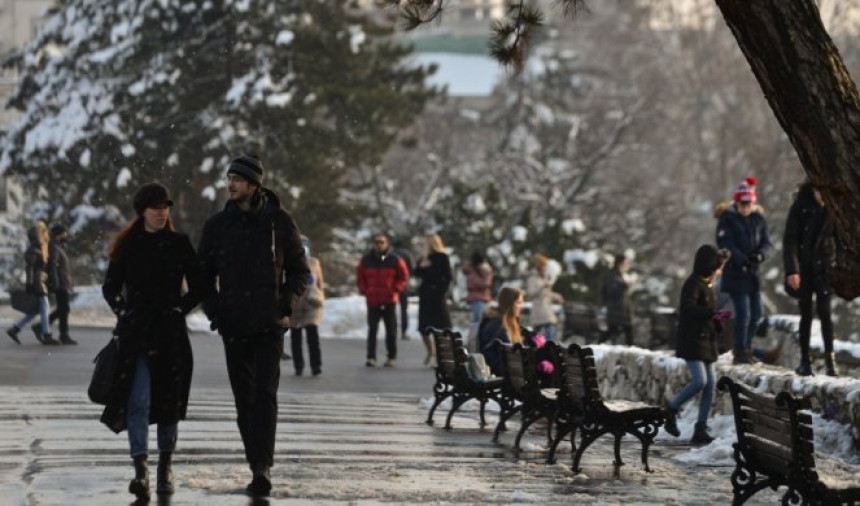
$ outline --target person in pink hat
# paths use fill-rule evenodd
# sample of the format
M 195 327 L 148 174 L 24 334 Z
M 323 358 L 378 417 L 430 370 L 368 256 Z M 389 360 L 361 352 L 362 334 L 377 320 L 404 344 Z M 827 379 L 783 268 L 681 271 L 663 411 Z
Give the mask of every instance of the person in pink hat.
M 756 180 L 753 176 L 742 179 L 733 196 L 733 201 L 719 217 L 716 233 L 716 240 L 718 248 L 730 250 L 731 258 L 726 265 L 721 280 L 721 290 L 730 296 L 734 307 L 734 326 L 733 363 L 738 364 L 755 362 L 752 352 L 751 341 L 755 328 L 762 315 L 761 292 L 759 268 L 773 249 L 762 208 L 757 205 Z

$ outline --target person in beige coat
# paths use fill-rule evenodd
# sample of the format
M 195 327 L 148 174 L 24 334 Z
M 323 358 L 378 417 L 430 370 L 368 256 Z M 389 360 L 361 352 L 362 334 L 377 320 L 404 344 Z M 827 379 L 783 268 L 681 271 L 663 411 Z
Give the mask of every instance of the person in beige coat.
M 559 321 L 552 304 L 564 302 L 561 295 L 553 291 L 552 287 L 558 277 L 557 269 L 551 265 L 550 259 L 544 255 L 537 253 L 533 257 L 534 270 L 527 280 L 526 296 L 532 301 L 530 317 L 530 323 L 535 333 L 544 335 L 548 341 L 555 341 L 556 326 Z
M 321 354 L 318 328 L 321 323 L 324 303 L 324 281 L 320 262 L 317 258 L 310 256 L 310 241 L 304 234 L 301 241 L 305 249 L 308 266 L 310 270 L 310 277 L 307 288 L 294 307 L 290 325 L 291 349 L 295 373 L 298 376 L 302 376 L 304 369 L 304 364 L 302 334 L 306 333 L 311 373 L 315 376 L 321 375 Z

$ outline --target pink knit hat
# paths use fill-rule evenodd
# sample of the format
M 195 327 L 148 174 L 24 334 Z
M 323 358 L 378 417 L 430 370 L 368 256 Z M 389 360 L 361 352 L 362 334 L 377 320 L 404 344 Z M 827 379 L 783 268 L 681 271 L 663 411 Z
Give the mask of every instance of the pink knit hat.
M 743 201 L 752 202 L 756 202 L 756 193 L 755 189 L 756 181 L 755 177 L 747 177 L 738 186 L 734 194 L 733 201 L 738 202 Z

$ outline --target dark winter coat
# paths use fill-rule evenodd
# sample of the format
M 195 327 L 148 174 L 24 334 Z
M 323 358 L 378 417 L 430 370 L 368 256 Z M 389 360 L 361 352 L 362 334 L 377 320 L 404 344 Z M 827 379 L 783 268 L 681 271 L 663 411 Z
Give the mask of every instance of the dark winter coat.
M 484 316 L 479 325 L 477 334 L 478 344 L 478 352 L 484 355 L 485 361 L 493 374 L 500 377 L 503 375 L 501 350 L 496 343 L 497 340 L 504 344 L 511 344 L 510 338 L 502 323 L 501 316 L 494 307 L 485 311 Z M 524 343 L 528 343 L 530 338 L 535 334 L 532 331 L 520 325 L 520 332 Z
M 40 296 L 49 294 L 49 263 L 45 261 L 42 255 L 42 251 L 39 245 L 38 228 L 32 227 L 28 232 L 29 245 L 24 255 L 25 261 L 25 290 L 29 293 L 35 294 Z
M 832 225 L 827 208 L 816 201 L 811 186 L 803 185 L 789 211 L 783 241 L 783 255 L 785 275 L 800 274 L 801 283 L 798 295 L 814 293 L 825 295 L 830 292 L 828 272 L 835 259 L 835 238 Z
M 484 262 L 474 266 L 471 262 L 467 262 L 462 268 L 462 272 L 465 276 L 467 293 L 466 300 L 468 302 L 480 301 L 487 302 L 492 301 L 493 272 L 492 268 L 488 263 Z
M 686 279 L 681 291 L 679 308 L 678 339 L 676 354 L 678 358 L 708 362 L 715 362 L 719 354 L 718 349 L 718 323 L 713 319 L 715 307 L 715 298 L 713 290 L 705 279 L 716 270 L 720 264 L 716 248 L 706 244 L 698 249 L 695 256 L 693 273 Z
M 447 254 L 440 252 L 433 252 L 427 258 L 431 265 L 422 268 L 420 264 L 415 267 L 413 274 L 422 280 L 418 290 L 419 298 L 418 329 L 423 330 L 430 326 L 438 328 L 451 328 L 451 320 L 447 305 L 447 298 L 448 290 L 453 278 L 450 261 Z
M 407 270 L 407 285 L 404 289 L 400 296 L 406 296 L 409 291 L 408 280 L 414 268 L 414 263 L 411 255 L 405 248 L 399 248 L 394 250 L 394 254 L 399 257 L 403 260 Z
M 612 326 L 619 325 L 627 325 L 631 324 L 631 319 L 630 286 L 620 269 L 610 269 L 606 274 L 604 278 L 603 291 L 603 297 L 607 312 L 606 315 L 607 324 Z
M 310 272 L 307 265 L 298 227 L 292 217 L 282 209 L 277 195 L 263 188 L 260 201 L 253 211 L 244 213 L 234 201 L 228 201 L 223 210 L 210 217 L 205 223 L 198 251 L 201 263 L 205 289 L 203 303 L 204 311 L 223 337 L 241 339 L 254 336 L 269 335 L 285 328 L 296 299 L 304 292 Z
M 73 289 L 69 259 L 62 241 L 52 240 L 49 246 L 49 262 L 50 268 L 49 272 L 50 286 L 53 291 L 58 291 L 70 293 Z
M 102 289 L 105 300 L 119 317 L 116 331 L 119 341 L 119 376 L 100 420 L 116 433 L 126 429 L 126 405 L 135 373 L 138 355 L 144 354 L 148 357 L 151 374 L 151 400 L 150 423 L 174 423 L 185 418 L 190 388 L 193 362 L 185 317 L 200 301 L 203 286 L 199 268 L 199 261 L 187 236 L 167 230 L 150 233 L 143 230 L 142 219 L 122 245 L 118 260 L 110 261 Z M 187 282 L 188 292 L 182 293 L 183 279 Z
M 721 284 L 722 291 L 729 293 L 753 293 L 760 290 L 759 269 L 760 263 L 755 262 L 754 255 L 758 253 L 762 255 L 763 259 L 767 258 L 773 247 L 768 235 L 766 222 L 758 206 L 748 217 L 741 216 L 734 204 L 726 207 L 719 217 L 716 234 L 717 247 L 729 250 L 731 254 L 731 258 L 724 268 Z
M 368 307 L 377 307 L 397 303 L 399 299 L 399 294 L 405 290 L 408 281 L 409 273 L 403 259 L 389 251 L 379 254 L 374 249 L 363 256 L 356 269 L 356 280 L 359 293 L 365 296 Z

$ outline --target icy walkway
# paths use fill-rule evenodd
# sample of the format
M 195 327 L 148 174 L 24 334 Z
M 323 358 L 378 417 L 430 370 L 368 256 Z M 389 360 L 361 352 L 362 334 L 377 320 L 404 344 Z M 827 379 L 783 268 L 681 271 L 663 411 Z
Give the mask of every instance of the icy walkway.
M 609 439 L 602 440 L 585 454 L 583 475 L 574 476 L 569 469 L 570 453 L 561 453 L 558 465 L 545 465 L 540 431 L 524 437 L 525 452 L 516 460 L 510 450 L 513 434 L 503 435 L 501 446 L 490 443 L 491 433 L 478 431 L 474 411 L 455 418 L 453 432 L 423 424 L 427 411 L 411 396 L 379 396 L 356 394 L 282 394 L 276 465 L 273 470 L 274 494 L 270 500 L 253 503 L 240 493 L 249 479 L 235 425 L 231 396 L 226 390 L 212 389 L 193 393 L 188 420 L 180 424 L 180 443 L 175 466 L 177 490 L 173 498 L 160 504 L 217 506 L 259 504 L 501 504 L 524 503 L 549 504 L 727 504 L 731 503 L 730 466 L 692 466 L 672 459 L 690 447 L 659 442 L 652 447 L 651 465 L 656 472 L 647 475 L 642 469 L 636 440 L 625 441 L 623 456 L 626 463 L 617 479 L 613 477 Z M 133 503 L 125 488 L 132 472 L 124 434 L 117 436 L 98 423 L 99 407 L 89 403 L 80 390 L 0 387 L 0 505 L 112 505 Z M 748 504 L 777 504 L 777 494 L 765 490 Z

